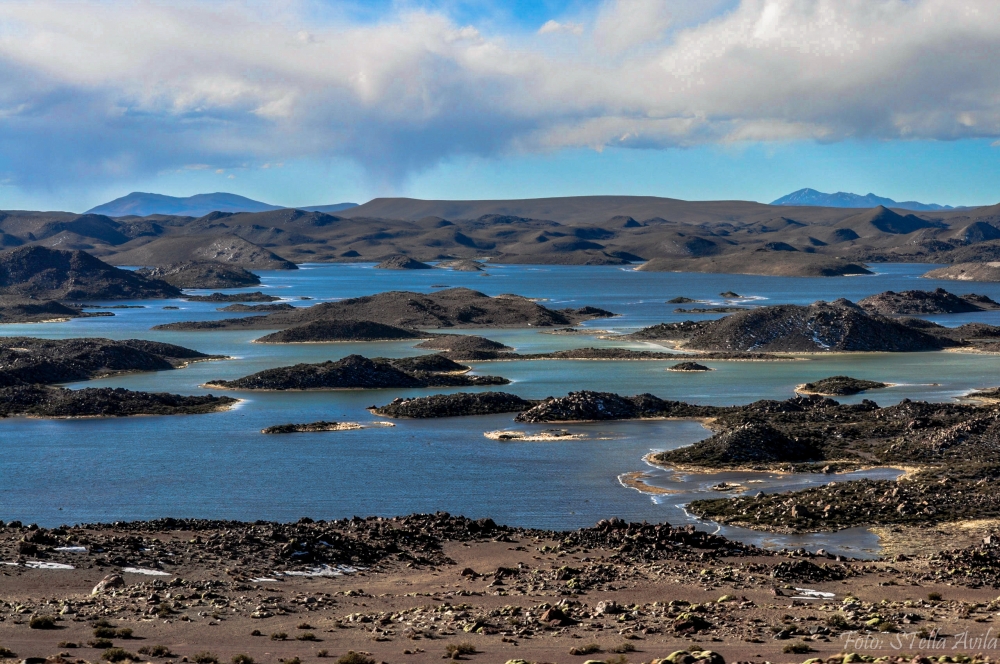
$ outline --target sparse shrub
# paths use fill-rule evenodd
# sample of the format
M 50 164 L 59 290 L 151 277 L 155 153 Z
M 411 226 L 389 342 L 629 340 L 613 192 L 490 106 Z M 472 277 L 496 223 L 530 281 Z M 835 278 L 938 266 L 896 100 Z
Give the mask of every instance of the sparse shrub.
M 275 632 L 270 635 L 270 639 L 273 641 L 282 641 L 287 640 L 288 636 L 286 632 Z
M 105 649 L 112 648 L 113 644 L 111 640 L 107 639 L 94 639 L 89 641 L 87 645 L 92 648 L 99 649 Z
M 349 651 L 337 659 L 335 664 L 375 664 L 375 660 L 360 653 L 353 651 Z
M 116 632 L 115 637 L 123 639 L 131 639 L 133 636 L 133 630 L 130 628 L 119 628 Z
M 285 659 L 281 659 L 278 661 L 284 664 L 301 664 L 301 660 L 297 657 L 291 657 L 293 658 Z
M 942 601 L 943 597 L 940 592 L 932 592 L 928 594 L 928 600 L 933 601 Z
M 255 629 L 251 631 L 250 635 L 256 637 L 262 636 L 261 630 Z
M 321 640 L 317 638 L 316 635 L 310 632 L 306 632 L 302 634 L 297 636 L 296 635 L 296 640 L 303 641 L 318 641 Z
M 619 656 L 609 658 L 604 661 L 604 664 L 629 664 L 627 657 L 624 655 L 617 655 Z
M 213 653 L 206 651 L 193 655 L 191 660 L 197 664 L 218 664 L 219 661 L 217 656 Z
M 786 644 L 781 652 L 788 654 L 803 654 L 812 652 L 812 648 L 806 642 L 796 642 L 794 643 Z
M 297 629 L 304 630 L 306 630 L 313 629 L 311 625 L 306 622 L 304 622 L 297 625 Z
M 113 624 L 104 618 L 98 618 L 90 625 L 95 628 L 102 627 L 113 627 Z
M 636 646 L 631 643 L 626 642 L 615 646 L 608 650 L 613 653 L 630 653 L 636 651 Z
M 108 626 L 102 626 L 100 627 L 95 627 L 93 631 L 93 635 L 97 638 L 110 639 L 117 637 L 117 631 L 115 628 Z
M 102 657 L 103 660 L 114 663 L 126 661 L 138 661 L 138 657 L 122 648 L 108 648 L 103 652 Z
M 829 627 L 841 630 L 845 629 L 849 627 L 849 622 L 843 614 L 836 613 L 827 617 L 826 623 Z
M 166 618 L 170 616 L 174 613 L 172 609 L 165 603 L 162 603 L 157 606 L 156 615 L 161 618 Z
M 448 644 L 446 647 L 446 655 L 453 659 L 459 659 L 461 656 L 475 654 L 477 651 L 474 645 L 468 642 L 463 642 L 458 644 Z
M 235 654 L 231 659 L 232 664 L 255 664 L 254 659 L 248 655 L 244 654 Z
M 569 651 L 569 655 L 580 656 L 603 652 L 600 644 L 595 643 L 585 645 L 571 648 Z
M 316 655 L 317 657 L 322 658 L 328 657 L 328 650 L 324 649 L 320 649 L 322 650 L 317 651 Z
M 168 647 L 163 645 L 156 645 L 152 646 L 144 646 L 138 649 L 138 653 L 144 655 L 152 657 L 172 657 L 173 655 Z
M 0 657 L 5 658 L 13 658 L 18 657 L 16 653 L 5 647 L 0 647 Z
M 29 628 L 34 629 L 56 629 L 56 620 L 54 616 L 48 615 L 36 615 L 31 618 L 29 622 Z
M 79 647 L 78 643 L 67 641 L 63 641 L 56 645 L 59 648 L 74 649 Z

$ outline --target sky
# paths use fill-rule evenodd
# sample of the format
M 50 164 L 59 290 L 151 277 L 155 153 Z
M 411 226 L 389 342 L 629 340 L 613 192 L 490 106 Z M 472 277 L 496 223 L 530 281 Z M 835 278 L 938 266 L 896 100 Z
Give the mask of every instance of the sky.
M 0 4 L 0 209 L 83 210 L 136 190 L 177 196 L 224 190 L 280 205 L 317 205 L 387 196 L 466 199 L 612 194 L 769 201 L 802 187 L 955 205 L 984 205 L 1000 202 L 1000 4 L 993 0 L 397 0 L 341 1 L 5 0 Z

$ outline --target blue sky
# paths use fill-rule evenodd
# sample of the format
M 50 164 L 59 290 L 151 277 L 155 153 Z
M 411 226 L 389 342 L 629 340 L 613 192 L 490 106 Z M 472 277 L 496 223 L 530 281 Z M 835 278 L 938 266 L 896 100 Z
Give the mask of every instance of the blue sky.
M 770 200 L 804 186 L 956 205 L 1000 202 L 1000 67 L 1000 5 L 982 0 L 627 0 L 508 2 L 233 3 L 81 1 L 11 0 L 0 7 L 0 209 L 63 209 L 79 211 L 135 190 L 181 195 L 225 190 L 277 204 L 308 205 L 391 196 L 430 198 L 509 198 L 590 194 L 640 194 L 692 199 Z

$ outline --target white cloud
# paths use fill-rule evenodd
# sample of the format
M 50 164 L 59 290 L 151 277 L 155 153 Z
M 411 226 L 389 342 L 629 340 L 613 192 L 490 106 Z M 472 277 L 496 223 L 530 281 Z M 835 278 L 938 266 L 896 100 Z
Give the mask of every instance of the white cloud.
M 583 34 L 584 28 L 583 23 L 577 23 L 567 22 L 563 23 L 553 20 L 547 20 L 538 31 L 539 35 L 567 33 L 579 36 Z
M 399 10 L 372 24 L 299 15 L 293 6 L 244 3 L 6 0 L 0 8 L 0 172 L 22 184 L 49 185 L 78 178 L 115 178 L 128 171 L 153 173 L 194 164 L 230 165 L 338 155 L 358 161 L 375 177 L 391 183 L 450 156 L 612 145 L 649 148 L 746 141 L 841 140 L 853 137 L 939 139 L 1000 136 L 1000 4 L 993 0 L 742 0 L 720 15 L 705 16 L 704 7 L 719 7 L 719 0 L 608 0 L 584 23 L 551 20 L 532 35 L 456 23 L 442 12 Z M 551 34 L 577 34 L 553 51 Z

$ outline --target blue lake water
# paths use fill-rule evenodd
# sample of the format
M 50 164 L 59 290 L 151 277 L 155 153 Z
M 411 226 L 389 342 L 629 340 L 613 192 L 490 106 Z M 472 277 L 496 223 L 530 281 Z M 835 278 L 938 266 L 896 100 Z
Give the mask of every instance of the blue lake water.
M 778 491 L 829 481 L 830 477 L 733 474 L 691 477 L 649 467 L 642 459 L 648 452 L 690 444 L 708 434 L 695 422 L 653 421 L 569 426 L 589 439 L 541 443 L 491 441 L 485 431 L 514 427 L 511 415 L 397 422 L 394 428 L 265 437 L 259 429 L 278 423 L 325 420 L 373 421 L 364 407 L 402 397 L 446 390 L 385 390 L 294 393 L 235 393 L 246 401 L 233 411 L 201 416 L 87 420 L 0 419 L 0 517 L 49 525 L 171 516 L 246 519 L 333 518 L 443 510 L 515 525 L 560 529 L 583 527 L 607 517 L 680 523 L 693 520 L 682 507 L 693 498 L 718 495 L 708 488 L 719 481 L 752 481 L 751 490 Z M 262 272 L 265 290 L 300 305 L 391 290 L 433 291 L 435 286 L 467 286 L 489 294 L 514 293 L 542 299 L 550 307 L 594 305 L 623 314 L 617 318 L 587 322 L 586 328 L 624 331 L 660 322 L 705 317 L 674 313 L 667 300 L 678 295 L 721 303 L 720 292 L 732 290 L 763 303 L 807 303 L 844 297 L 854 300 L 885 290 L 944 287 L 959 294 L 972 291 L 1000 299 L 1000 284 L 938 282 L 919 278 L 929 265 L 879 265 L 875 276 L 819 279 L 637 272 L 616 267 L 495 266 L 485 275 L 447 271 L 381 271 L 366 265 L 307 265 L 295 272 Z M 946 401 L 976 388 L 1000 384 L 1000 356 L 950 353 L 836 355 L 789 362 L 705 362 L 716 371 L 700 374 L 667 373 L 663 362 L 532 361 L 476 364 L 473 370 L 506 376 L 515 382 L 501 389 L 534 399 L 580 389 L 641 393 L 705 404 L 737 404 L 763 398 L 788 398 L 797 384 L 840 373 L 900 384 L 865 396 L 884 404 L 906 398 Z M 155 339 L 236 358 L 229 361 L 197 363 L 178 371 L 124 376 L 78 384 L 194 394 L 208 393 L 200 385 L 213 378 L 235 378 L 269 367 L 339 358 L 349 354 L 396 356 L 418 354 L 410 342 L 271 345 L 250 344 L 262 331 L 161 332 L 149 330 L 159 323 L 228 317 L 213 304 L 178 301 L 142 301 L 143 309 L 115 310 L 116 316 L 45 324 L 1 326 L 0 334 L 62 338 L 80 336 Z M 875 551 L 878 542 L 866 530 L 786 538 L 724 527 L 723 534 L 775 546 L 820 546 L 857 554 Z M 589 336 L 545 334 L 536 329 L 481 332 L 525 352 L 621 343 Z M 623 486 L 618 476 L 633 471 L 650 471 L 649 483 L 678 492 L 651 496 Z M 1000 312 L 934 317 L 945 326 L 974 321 L 1000 324 Z M 881 470 L 864 476 L 893 477 L 894 471 Z M 629 347 L 663 350 L 657 345 L 633 343 Z

